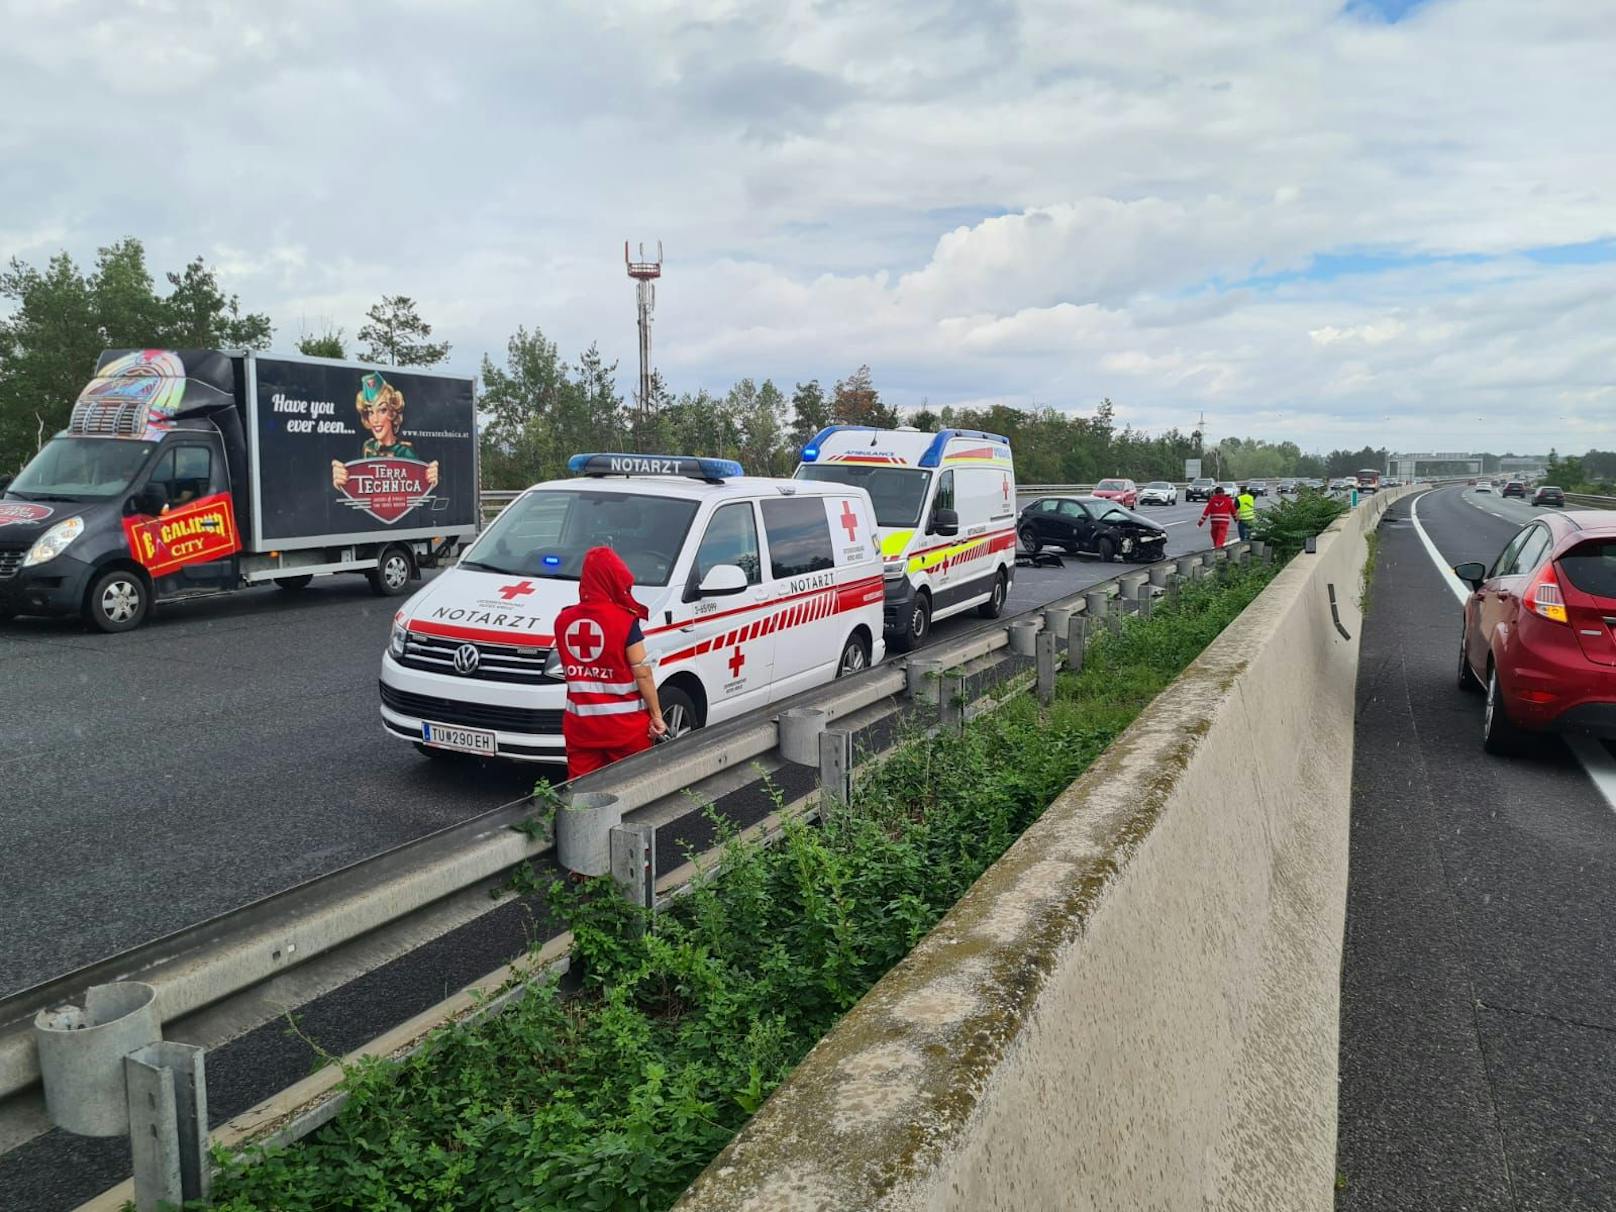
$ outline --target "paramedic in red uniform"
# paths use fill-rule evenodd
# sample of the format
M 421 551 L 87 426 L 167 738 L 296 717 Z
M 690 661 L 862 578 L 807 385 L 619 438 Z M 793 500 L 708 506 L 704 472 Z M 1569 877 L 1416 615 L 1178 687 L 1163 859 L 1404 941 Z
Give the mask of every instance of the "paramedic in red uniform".
M 1204 525 L 1210 517 L 1211 523 L 1212 546 L 1219 549 L 1225 545 L 1231 520 L 1236 516 L 1238 506 L 1235 498 L 1231 496 L 1220 485 L 1215 487 L 1211 496 L 1207 502 L 1197 527 Z
M 555 639 L 568 689 L 562 727 L 570 780 L 650 747 L 666 731 L 640 625 L 649 613 L 632 595 L 633 577 L 628 567 L 612 549 L 598 546 L 587 551 L 582 564 L 578 604 L 560 611 L 555 621 Z

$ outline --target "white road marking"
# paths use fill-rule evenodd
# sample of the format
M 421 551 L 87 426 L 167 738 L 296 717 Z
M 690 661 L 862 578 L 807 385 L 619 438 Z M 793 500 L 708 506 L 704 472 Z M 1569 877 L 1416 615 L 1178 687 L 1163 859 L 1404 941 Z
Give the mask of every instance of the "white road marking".
M 1616 813 L 1616 760 L 1602 742 L 1594 738 L 1581 735 L 1567 735 L 1562 737 L 1568 748 L 1581 764 L 1593 785 L 1612 811 Z M 1416 531 L 1426 550 L 1461 604 L 1469 597 L 1470 590 L 1454 573 L 1421 524 L 1418 515 L 1418 503 L 1425 493 L 1411 500 L 1410 516 Z

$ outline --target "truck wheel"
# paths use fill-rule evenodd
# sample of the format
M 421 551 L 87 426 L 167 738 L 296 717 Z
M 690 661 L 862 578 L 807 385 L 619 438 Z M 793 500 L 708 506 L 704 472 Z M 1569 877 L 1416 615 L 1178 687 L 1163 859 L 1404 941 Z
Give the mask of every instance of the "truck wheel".
M 413 566 L 410 554 L 405 548 L 396 545 L 384 548 L 379 557 L 377 568 L 365 573 L 373 593 L 379 596 L 388 597 L 399 596 L 406 592 L 413 572 Z
M 889 648 L 900 653 L 907 653 L 922 645 L 929 636 L 932 609 L 929 595 L 917 592 L 911 605 L 907 625 L 896 631 L 889 640 Z
M 115 633 L 133 630 L 143 622 L 149 607 L 149 594 L 143 579 L 134 572 L 123 569 L 113 569 L 94 580 L 86 599 L 85 618 L 101 632 Z
M 1001 616 L 1008 595 L 1008 580 L 1005 572 L 1002 568 L 996 575 L 993 588 L 989 600 L 978 606 L 977 611 L 980 617 L 987 619 L 995 619 Z
M 837 678 L 862 672 L 869 666 L 869 653 L 864 640 L 857 633 L 848 638 L 838 661 L 836 673 Z
M 670 740 L 689 733 L 702 725 L 694 701 L 687 692 L 677 686 L 661 688 L 658 696 L 668 736 Z
M 312 574 L 300 575 L 276 578 L 274 583 L 280 589 L 293 592 L 301 591 L 309 586 L 313 579 Z

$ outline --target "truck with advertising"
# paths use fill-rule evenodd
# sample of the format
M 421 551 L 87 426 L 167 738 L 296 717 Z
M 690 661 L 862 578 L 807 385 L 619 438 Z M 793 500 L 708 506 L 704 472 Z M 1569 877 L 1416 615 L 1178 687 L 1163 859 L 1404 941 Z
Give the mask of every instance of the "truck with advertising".
M 1018 509 L 1011 447 L 1006 437 L 976 430 L 946 429 L 932 434 L 910 427 L 890 429 L 840 425 L 825 429 L 803 448 L 795 478 L 812 483 L 838 484 L 867 490 L 874 505 L 883 561 L 886 636 L 890 649 L 905 653 L 925 642 L 935 621 L 975 609 L 985 619 L 1001 615 L 1014 577 Z
M 433 758 L 462 753 L 558 765 L 566 761 L 562 727 L 568 688 L 553 630 L 557 614 L 576 602 L 583 556 L 597 545 L 613 548 L 634 575 L 634 596 L 649 612 L 642 630 L 670 737 L 730 719 L 882 660 L 882 573 L 873 508 L 862 489 L 747 476 L 736 461 L 675 455 L 594 453 L 575 455 L 568 464 L 575 478 L 534 484 L 506 507 L 455 565 L 432 580 L 397 611 L 380 669 L 380 711 L 384 730 Z M 568 634 L 568 645 L 576 654 L 605 641 L 596 634 Z
M 15 477 L 0 478 L 0 619 L 23 615 L 81 615 L 100 631 L 123 632 L 141 625 L 155 604 L 272 583 L 290 591 L 305 588 L 316 574 L 362 573 L 379 596 L 401 595 L 415 578 L 475 535 L 479 517 L 474 381 L 468 377 L 306 357 L 211 350 L 107 350 L 73 406 L 67 428 L 50 439 Z

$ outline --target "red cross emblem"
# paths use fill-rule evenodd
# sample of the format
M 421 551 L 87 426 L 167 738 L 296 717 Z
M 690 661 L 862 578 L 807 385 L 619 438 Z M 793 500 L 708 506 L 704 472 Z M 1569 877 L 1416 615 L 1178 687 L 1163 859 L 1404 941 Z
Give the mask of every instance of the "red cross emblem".
M 530 581 L 524 580 L 517 583 L 500 587 L 498 591 L 501 597 L 507 601 L 511 601 L 517 598 L 534 592 L 535 588 Z
M 734 650 L 731 657 L 728 662 L 728 666 L 733 677 L 739 677 L 741 669 L 745 666 L 745 658 L 741 648 L 738 645 Z
M 843 527 L 847 532 L 849 544 L 857 540 L 858 517 L 851 509 L 850 502 L 844 500 L 840 521 Z
M 604 648 L 605 640 L 603 632 L 591 619 L 578 619 L 570 624 L 565 634 L 566 643 L 581 662 L 593 662 L 600 656 Z
M 1005 501 L 1008 503 L 1010 496 L 1010 483 L 1007 476 L 1002 478 L 1002 490 Z

